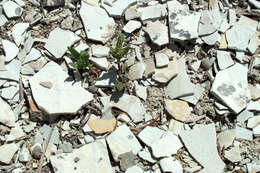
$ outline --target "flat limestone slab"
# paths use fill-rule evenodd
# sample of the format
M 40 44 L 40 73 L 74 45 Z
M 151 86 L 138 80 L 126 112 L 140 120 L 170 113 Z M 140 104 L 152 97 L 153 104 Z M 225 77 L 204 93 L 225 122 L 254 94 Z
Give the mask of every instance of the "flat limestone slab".
M 64 153 L 56 155 L 50 157 L 50 161 L 52 165 L 54 168 L 55 173 L 84 173 L 82 172 L 91 173 L 114 173 L 114 171 L 111 166 L 106 145 L 105 140 L 100 140 L 83 146 L 78 149 L 75 150 L 71 153 Z
M 77 112 L 81 107 L 89 102 L 93 99 L 93 95 L 80 86 L 81 85 L 70 80 L 68 75 L 63 71 L 61 66 L 52 61 L 47 64 L 37 73 L 31 78 L 29 80 L 32 91 L 33 96 L 37 104 L 41 110 L 43 110 L 49 114 L 73 114 Z
M 184 145 L 192 156 L 204 167 L 204 169 L 208 171 L 208 173 L 222 173 L 225 166 L 224 162 L 221 159 L 218 154 L 216 142 L 216 135 L 215 124 L 210 124 L 206 125 L 200 125 L 200 126 L 188 131 L 181 131 L 180 134 L 179 134 L 184 144 Z

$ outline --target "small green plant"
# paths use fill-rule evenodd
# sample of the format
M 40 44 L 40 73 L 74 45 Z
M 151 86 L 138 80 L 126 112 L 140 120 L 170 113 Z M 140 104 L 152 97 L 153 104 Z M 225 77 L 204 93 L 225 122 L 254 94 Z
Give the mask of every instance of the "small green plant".
M 111 47 L 113 46 L 108 46 L 110 49 L 112 56 L 116 59 L 116 63 L 118 67 L 118 73 L 119 77 L 114 87 L 114 90 L 117 91 L 121 92 L 122 91 L 126 88 L 129 80 L 127 74 L 127 70 L 128 66 L 127 63 L 123 62 L 122 63 L 122 58 L 126 56 L 130 49 L 130 47 L 129 46 L 125 47 L 123 47 L 124 41 L 124 36 L 121 32 L 118 36 L 117 41 L 115 48 Z
M 73 62 L 69 63 L 71 66 L 79 70 L 87 70 L 85 69 L 90 70 L 92 68 L 92 64 L 89 61 L 89 56 L 87 52 L 86 51 L 82 51 L 78 52 L 78 51 L 71 47 L 68 48 L 68 49 L 70 52 L 72 56 L 73 60 Z

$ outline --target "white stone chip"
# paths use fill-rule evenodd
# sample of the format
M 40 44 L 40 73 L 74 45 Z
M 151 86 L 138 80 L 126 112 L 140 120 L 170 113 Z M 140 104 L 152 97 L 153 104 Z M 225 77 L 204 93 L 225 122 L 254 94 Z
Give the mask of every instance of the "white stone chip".
M 154 163 L 158 161 L 154 159 L 151 154 L 147 148 L 145 148 L 145 149 L 139 152 L 138 155 L 140 158 L 151 163 Z
M 8 21 L 8 20 L 4 15 L 0 14 L 0 26 L 4 26 Z
M 13 127 L 15 124 L 15 115 L 10 106 L 1 98 L 0 99 L 0 108 L 1 106 L 0 113 L 0 122 L 5 125 L 11 127 Z
M 2 91 L 1 96 L 5 99 L 9 100 L 14 98 L 15 95 L 19 92 L 19 88 L 14 86 L 9 86 L 11 87 L 3 88 Z
M 113 65 L 107 72 L 103 71 L 100 75 L 96 82 L 95 81 L 95 86 L 100 87 L 113 87 L 115 84 L 118 76 L 117 71 Z
M 23 12 L 23 8 L 22 8 L 17 4 L 14 2 L 10 0 L 8 1 L 3 4 L 3 8 L 5 13 L 8 18 L 14 18 L 19 17 L 21 16 Z
M 143 75 L 144 72 L 146 67 L 145 63 L 141 62 L 139 62 L 135 64 L 129 68 L 128 77 L 131 81 L 132 80 L 142 79 Z
M 184 145 L 192 156 L 204 167 L 204 169 L 210 172 L 218 173 L 222 173 L 225 166 L 225 164 L 221 159 L 218 154 L 216 142 L 216 133 L 215 124 L 210 124 L 206 125 L 202 125 L 198 127 L 191 130 L 183 131 L 180 132 L 180 136 L 184 144 Z
M 244 109 L 247 105 L 250 99 L 250 92 L 248 88 L 247 75 L 247 73 L 248 69 L 242 65 L 237 63 L 236 64 L 224 70 L 218 72 L 216 76 L 213 84 L 211 90 L 212 94 L 216 96 L 219 99 L 232 110 L 237 114 Z
M 77 173 L 86 172 L 86 170 L 92 173 L 114 173 L 114 171 L 111 166 L 109 158 L 106 144 L 104 140 L 99 140 L 92 143 L 83 146 L 77 149 L 76 149 L 71 153 L 63 153 L 55 155 L 51 155 L 50 157 L 50 161 L 54 169 L 54 173 Z
M 144 29 L 146 33 L 147 32 L 152 42 L 159 46 L 161 46 L 165 45 L 169 43 L 168 30 L 167 26 L 166 26 L 163 24 L 158 20 L 154 22 L 149 21 L 148 20 L 147 25 Z
M 4 40 L 3 38 L 2 43 L 2 44 L 5 54 L 5 60 L 6 62 L 10 62 L 12 60 L 17 56 L 19 52 L 19 48 L 13 43 L 8 40 Z
M 80 84 L 68 80 L 69 76 L 62 69 L 59 65 L 51 61 L 47 64 L 37 73 L 31 78 L 29 80 L 32 91 L 33 96 L 39 108 L 43 110 L 49 114 L 73 114 L 77 112 L 82 106 L 88 103 L 93 99 L 93 95 L 80 86 Z M 50 84 L 50 87 L 45 87 L 42 83 L 44 82 Z
M 176 40 L 180 40 L 182 41 L 187 40 L 194 39 L 198 37 L 198 27 L 201 14 L 202 13 L 195 12 L 177 11 L 179 12 L 169 10 L 168 16 L 169 22 L 169 28 L 170 38 Z
M 221 40 L 221 36 L 217 31 L 212 34 L 204 36 L 201 38 L 205 43 L 211 46 L 212 46 L 216 44 L 218 41 L 220 44 Z
M 12 29 L 12 35 L 17 46 L 19 47 L 21 43 L 23 43 L 24 42 L 26 30 L 29 28 L 29 23 L 18 23 L 14 25 Z
M 142 130 L 138 135 L 138 137 L 143 143 L 149 147 L 151 147 L 152 143 L 159 140 L 165 132 L 162 130 L 156 127 L 147 126 L 147 127 Z
M 163 67 L 168 65 L 169 63 L 169 59 L 167 55 L 159 52 L 157 52 L 156 51 L 155 56 L 156 67 Z
M 99 7 L 94 7 L 84 2 L 82 2 L 80 10 L 80 16 L 83 22 L 86 34 L 88 39 L 101 42 L 104 44 L 105 43 L 112 38 L 115 32 L 116 26 L 117 26 L 113 18 L 109 17 L 105 10 Z
M 218 50 L 217 53 L 217 57 L 218 65 L 220 69 L 221 70 L 225 69 L 229 67 L 234 64 L 234 61 L 232 60 L 230 52 Z
M 139 7 L 136 11 L 142 15 L 140 17 L 142 21 L 148 20 L 151 19 L 158 19 L 163 17 L 167 15 L 167 13 L 166 6 L 163 4 L 156 4 L 158 5 L 143 7 Z
M 133 20 L 129 20 L 131 21 L 128 21 L 126 25 L 123 27 L 123 31 L 127 33 L 131 33 L 140 28 L 141 26 L 141 22 Z
M 181 142 L 178 137 L 172 133 L 174 132 L 168 131 L 158 140 L 153 142 L 151 146 L 152 152 L 154 157 L 158 158 L 163 157 L 168 157 L 174 154 L 177 154 L 178 150 L 183 147 L 183 146 Z
M 231 130 L 226 130 L 222 132 L 219 135 L 218 133 L 217 139 L 219 144 L 221 148 L 223 147 L 227 148 L 232 145 L 234 140 L 236 136 L 236 132 L 235 129 L 229 129 Z
M 138 84 L 135 84 L 135 92 L 138 97 L 145 101 L 147 97 L 147 88 L 148 87 L 144 86 Z
M 100 45 L 93 45 L 91 46 L 92 56 L 97 57 L 107 57 L 109 54 L 110 49 L 106 46 Z
M 170 80 L 178 75 L 178 63 L 176 59 L 175 58 L 171 61 L 169 61 L 168 66 L 164 68 L 159 68 L 155 69 L 155 72 L 153 76 L 152 75 L 153 80 L 157 81 L 161 83 L 166 83 Z
M 18 149 L 19 149 L 15 143 L 10 143 L 12 144 L 5 144 L 1 146 L 0 147 L 0 154 L 1 152 L 0 158 L 0 162 L 6 164 L 10 164 L 11 161 L 14 155 Z
M 113 6 L 110 6 L 106 4 L 102 1 L 103 2 L 102 5 L 109 14 L 111 16 L 116 17 L 120 17 L 124 14 L 123 13 L 126 9 L 132 5 L 133 5 L 138 1 L 136 0 L 117 0 L 111 5 Z
M 239 51 L 247 51 L 248 44 L 250 39 L 255 32 L 255 30 L 251 28 L 249 27 L 251 26 L 239 24 L 235 24 L 232 28 L 227 31 L 226 32 L 226 37 L 228 44 L 228 48 L 231 49 Z M 240 34 L 243 33 L 245 34 Z
M 253 128 L 253 132 L 254 136 L 259 137 L 260 135 L 260 124 L 257 125 L 257 126 Z
M 260 112 L 260 101 L 253 101 L 251 100 L 248 105 L 247 108 L 247 110 L 251 111 L 255 111 Z
M 95 65 L 102 70 L 108 70 L 109 66 L 109 62 L 108 62 L 106 57 L 102 58 L 100 58 L 90 57 L 89 60 Z
M 185 96 L 193 95 L 193 89 L 194 85 L 190 82 L 189 76 L 187 75 L 185 62 L 185 58 L 182 58 L 178 60 L 178 73 L 177 77 L 173 78 L 165 88 L 164 91 L 165 91 L 165 95 L 170 98 L 173 99 Z
M 238 162 L 239 162 L 243 159 L 242 158 L 240 154 L 240 151 L 238 146 L 235 146 L 228 150 L 225 150 L 224 155 L 224 157 L 233 163 Z
M 15 59 L 13 59 L 10 63 L 6 64 L 5 67 L 7 71 L 0 71 L 0 79 L 4 79 L 17 81 L 18 83 L 19 79 L 21 66 L 21 62 Z
M 181 173 L 183 173 L 183 169 L 181 163 L 177 160 L 172 160 L 174 159 L 170 157 L 166 157 L 166 158 L 161 159 L 159 162 L 161 168 L 163 172 Z
M 143 171 L 140 167 L 136 166 L 133 166 L 129 168 L 124 172 L 127 173 L 145 173 Z
M 236 139 L 241 140 L 246 140 L 251 141 L 253 140 L 253 136 L 252 131 L 245 128 L 244 128 L 237 126 L 236 127 Z
M 41 52 L 38 50 L 34 48 L 33 47 L 27 56 L 26 56 L 23 62 L 23 64 L 25 64 L 32 61 L 35 61 L 41 57 Z
M 253 117 L 248 119 L 247 126 L 247 128 L 253 128 L 260 124 L 260 115 L 255 115 L 257 116 L 253 116 Z
M 62 58 L 62 57 L 66 52 L 69 49 L 67 48 L 71 46 L 75 43 L 80 40 L 80 36 L 79 38 L 77 35 L 70 31 L 65 30 L 58 28 L 56 28 L 50 32 L 48 39 L 44 47 L 57 59 Z M 56 44 L 58 43 L 63 43 L 61 44 Z
M 106 140 L 111 151 L 113 157 L 115 161 L 118 161 L 119 157 L 119 155 L 123 154 L 127 152 L 131 152 L 131 151 L 135 154 L 137 154 L 142 148 L 142 147 L 138 141 L 135 136 L 128 127 L 128 126 L 124 124 L 119 127 L 106 138 Z

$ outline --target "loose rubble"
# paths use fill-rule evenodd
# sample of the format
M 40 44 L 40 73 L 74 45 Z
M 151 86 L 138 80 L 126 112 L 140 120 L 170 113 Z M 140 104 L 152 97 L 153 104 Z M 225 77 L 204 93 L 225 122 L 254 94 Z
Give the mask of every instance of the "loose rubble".
M 151 173 L 172 172 L 176 173 L 193 172 L 207 173 L 238 172 L 256 173 L 260 171 L 260 84 L 260 24 L 259 17 L 260 2 L 256 0 L 242 1 L 212 0 L 208 1 L 152 0 L 28 0 L 0 0 L 0 172 L 11 172 L 15 173 L 28 172 L 79 173 L 89 172 L 94 173 Z M 128 52 L 121 52 L 124 47 Z M 119 39 L 122 33 L 124 40 Z

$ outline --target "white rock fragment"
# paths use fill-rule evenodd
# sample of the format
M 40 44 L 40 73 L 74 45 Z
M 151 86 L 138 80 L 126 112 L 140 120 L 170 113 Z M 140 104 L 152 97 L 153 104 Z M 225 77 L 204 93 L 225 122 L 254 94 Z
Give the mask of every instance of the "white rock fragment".
M 260 110 L 260 101 L 253 101 L 251 100 L 248 105 L 247 108 L 247 110 L 251 111 L 255 111 L 259 112 Z
M 166 158 L 161 159 L 159 163 L 161 168 L 163 172 L 181 173 L 183 173 L 183 169 L 181 163 L 177 160 L 172 160 L 174 159 L 170 157 L 166 157 Z
M 137 96 L 145 101 L 147 97 L 147 87 L 145 86 L 141 86 L 143 85 L 136 84 L 135 87 L 135 92 Z
M 9 105 L 3 100 L 2 99 L 1 97 L 0 100 L 0 108 L 1 106 L 0 113 L 0 122 L 5 125 L 11 127 L 13 127 L 15 124 L 15 117 L 14 113 Z
M 105 72 L 103 71 L 100 75 L 96 82 L 95 81 L 95 86 L 100 87 L 113 87 L 115 84 L 117 80 L 118 75 L 117 72 L 117 71 L 113 65 L 107 72 Z
M 238 146 L 235 146 L 228 150 L 225 150 L 224 155 L 224 157 L 233 163 L 238 162 L 239 162 L 243 159 L 242 158 L 240 154 L 240 151 Z
M 216 44 L 218 41 L 220 44 L 221 40 L 221 36 L 217 31 L 212 34 L 204 36 L 201 38 L 205 43 L 212 46 Z
M 6 164 L 10 164 L 11 161 L 14 155 L 18 149 L 17 145 L 14 143 L 10 143 L 12 144 L 5 144 L 1 146 L 0 147 L 0 154 L 1 152 L 0 158 L 0 162 Z
M 3 38 L 2 43 L 2 44 L 5 54 L 5 60 L 6 62 L 10 62 L 12 60 L 17 56 L 19 52 L 19 48 L 13 43 L 8 40 L 4 40 Z
M 178 75 L 178 63 L 176 59 L 175 58 L 171 61 L 169 61 L 168 66 L 164 68 L 159 68 L 155 69 L 155 72 L 153 76 L 152 75 L 153 80 L 154 80 L 161 83 L 166 83 L 170 80 Z
M 225 69 L 229 67 L 234 64 L 234 61 L 232 60 L 230 52 L 224 51 L 222 51 L 218 50 L 217 53 L 217 57 L 218 65 L 220 69 L 221 70 Z
M 109 62 L 108 62 L 106 57 L 102 58 L 98 58 L 90 57 L 89 60 L 95 65 L 99 68 L 103 70 L 108 70 L 109 66 Z
M 19 88 L 14 86 L 9 86 L 11 87 L 3 88 L 2 91 L 1 96 L 5 99 L 9 100 L 14 98 L 15 95 L 19 92 Z
M 17 81 L 18 83 L 19 79 L 21 66 L 21 62 L 15 59 L 14 58 L 11 62 L 5 65 L 6 71 L 0 71 L 0 79 L 4 79 Z
M 218 142 L 221 148 L 223 147 L 227 148 L 232 145 L 236 135 L 236 131 L 233 129 L 229 129 L 231 130 L 226 130 L 220 133 L 217 137 Z
M 23 62 L 23 64 L 25 64 L 32 61 L 35 61 L 41 57 L 41 52 L 38 50 L 34 48 L 33 47 L 27 56 L 26 56 Z
M 253 139 L 252 131 L 248 130 L 248 129 L 237 126 L 236 127 L 236 139 L 241 140 L 245 140 L 252 141 Z
M 253 132 L 254 136 L 259 137 L 260 135 L 260 124 L 257 125 L 257 126 L 253 128 Z
M 256 0 L 248 0 L 248 2 L 254 6 L 254 7 L 259 9 L 260 7 L 260 2 Z
M 45 111 L 49 114 L 73 114 L 77 112 L 81 107 L 91 101 L 93 98 L 92 94 L 87 91 L 83 88 L 79 84 L 72 81 L 67 81 L 69 76 L 62 69 L 59 65 L 53 62 L 49 62 L 49 63 L 45 65 L 42 69 L 31 78 L 29 80 L 32 91 L 33 96 L 39 108 Z M 51 87 L 47 87 L 42 84 L 43 82 L 47 82 L 51 84 Z M 69 102 L 66 100 L 70 100 Z
M 131 20 L 129 21 L 128 21 L 126 25 L 123 27 L 123 31 L 127 33 L 131 33 L 140 28 L 141 26 L 141 22 L 135 20 Z
M 110 105 L 116 107 L 119 109 L 127 113 L 134 122 L 139 122 L 143 120 L 145 112 L 145 109 L 139 98 L 132 95 L 124 94 L 122 95 L 124 96 L 120 96 L 117 101 L 116 99 L 111 101 Z
M 113 18 L 109 17 L 104 9 L 98 7 L 94 7 L 85 3 L 86 2 L 82 2 L 80 10 L 80 15 L 84 25 L 85 31 L 87 35 L 88 39 L 94 40 L 95 41 L 99 41 L 103 43 L 103 44 L 107 42 L 108 40 L 112 38 L 115 32 L 116 26 L 116 24 Z
M 107 12 L 108 12 L 110 16 L 116 17 L 120 17 L 122 16 L 124 11 L 129 7 L 132 5 L 133 5 L 138 1 L 136 0 L 117 0 L 112 4 L 111 4 L 112 6 L 105 4 L 103 0 L 102 3 L 102 7 L 104 7 Z
M 156 4 L 158 5 L 144 7 L 140 7 L 136 10 L 141 14 L 141 17 L 140 17 L 142 21 L 148 20 L 151 19 L 158 19 L 163 17 L 167 15 L 167 13 L 166 6 L 163 4 Z
M 4 15 L 0 14 L 0 26 L 4 26 L 8 21 L 8 20 Z
M 202 96 L 205 90 L 202 86 L 193 84 L 192 82 L 191 84 L 193 89 L 192 89 L 194 93 L 193 95 L 189 95 L 181 97 L 180 99 L 188 102 L 194 105 L 196 105 L 199 100 Z
M 145 149 L 139 152 L 138 155 L 138 156 L 144 160 L 149 161 L 147 162 L 154 163 L 158 161 L 154 159 L 151 154 L 147 148 L 145 148 Z
M 169 59 L 167 55 L 159 52 L 157 52 L 156 51 L 155 56 L 156 67 L 163 67 L 168 65 L 169 63 Z
M 88 49 L 90 47 L 85 43 L 80 43 L 79 45 L 74 48 L 78 51 L 78 52 L 83 51 Z
M 122 125 L 119 127 L 106 138 L 106 140 L 111 151 L 113 157 L 115 161 L 118 161 L 119 157 L 119 155 L 123 154 L 127 152 L 131 152 L 131 151 L 135 154 L 137 154 L 142 148 L 142 147 L 138 141 L 135 136 L 126 125 Z
M 85 145 L 77 149 L 76 149 L 71 153 L 63 153 L 55 155 L 51 155 L 50 157 L 50 161 L 54 169 L 54 173 L 77 173 L 84 172 L 87 170 L 91 172 L 92 173 L 114 173 L 114 171 L 111 166 L 109 158 L 106 144 L 104 140 L 98 140 L 98 141 Z
M 3 8 L 5 13 L 8 18 L 13 18 L 20 17 L 22 15 L 23 11 L 23 10 L 19 5 L 14 2 L 10 0 L 4 3 L 3 4 Z
M 183 147 L 182 143 L 181 142 L 177 136 L 172 133 L 174 132 L 168 131 L 158 140 L 154 141 L 151 146 L 152 152 L 154 157 L 158 158 L 163 157 L 169 157 L 174 154 L 177 154 L 178 150 Z
M 165 132 L 162 130 L 156 127 L 152 127 L 148 126 L 142 130 L 138 135 L 138 137 L 143 143 L 149 147 L 151 147 L 152 143 L 159 140 Z
M 247 126 L 247 128 L 251 128 L 251 129 L 255 127 L 260 124 L 260 115 L 256 115 L 258 116 L 253 116 L 253 117 L 248 119 Z
M 237 121 L 242 124 L 247 120 L 255 115 L 253 113 L 248 111 L 249 110 L 245 110 L 240 113 L 239 114 L 237 117 Z
M 224 162 L 221 159 L 218 154 L 216 142 L 216 131 L 215 126 L 214 124 L 211 124 L 207 125 L 202 125 L 198 127 L 191 130 L 183 131 L 180 132 L 180 136 L 185 146 L 188 150 L 191 155 L 204 167 L 203 171 L 218 173 L 222 173 L 225 166 Z
M 148 20 L 147 25 L 144 29 L 147 33 L 149 36 L 152 42 L 159 46 L 161 46 L 165 45 L 169 43 L 168 30 L 168 28 L 158 20 L 154 22 L 149 21 Z
M 145 173 L 143 171 L 140 167 L 136 166 L 133 166 L 129 168 L 124 172 L 127 173 Z
M 247 73 L 248 69 L 242 65 L 237 63 L 236 64 L 228 68 L 217 73 L 213 84 L 211 90 L 212 93 L 226 105 L 237 114 L 244 109 L 247 105 L 250 99 L 250 92 L 248 88 L 247 75 Z
M 249 173 L 259 172 L 260 170 L 260 164 L 258 163 L 259 164 L 255 163 L 247 163 L 246 166 L 247 164 L 247 169 Z
M 10 142 L 8 141 L 13 141 L 22 137 L 26 135 L 25 134 L 20 126 L 21 125 L 15 124 L 15 127 L 12 128 L 9 134 L 5 136 L 6 140 L 6 141 Z
M 109 54 L 110 49 L 106 46 L 100 45 L 93 45 L 91 46 L 92 56 L 97 57 L 107 57 Z
M 226 32 L 226 37 L 228 44 L 228 48 L 231 49 L 239 51 L 247 51 L 248 44 L 250 39 L 255 32 L 255 29 L 251 28 L 249 25 L 235 24 L 233 27 Z M 240 34 L 243 33 L 245 34 Z
M 143 75 L 144 72 L 146 67 L 145 63 L 141 62 L 135 64 L 129 68 L 128 77 L 130 80 L 142 79 Z
M 194 12 L 195 13 L 184 11 L 177 11 L 169 9 L 168 15 L 169 23 L 169 28 L 170 38 L 176 40 L 180 40 L 182 41 L 187 40 L 194 39 L 198 37 L 198 27 L 201 14 L 202 13 Z
M 177 77 L 173 78 L 165 88 L 164 90 L 165 92 L 166 97 L 170 97 L 172 99 L 185 96 L 191 95 L 195 94 L 193 92 L 193 87 L 194 87 L 190 81 L 189 76 L 187 75 L 185 62 L 185 58 L 182 58 L 178 60 L 178 69 L 179 69 Z
M 12 29 L 12 35 L 17 46 L 19 47 L 20 44 L 24 42 L 25 37 L 25 33 L 28 28 L 29 28 L 29 23 L 18 23 L 14 25 Z
M 125 18 L 126 21 L 139 18 L 141 17 L 141 13 L 137 11 L 137 8 L 135 4 L 134 6 L 130 7 L 126 10 L 124 14 Z
M 57 59 L 62 58 L 62 56 L 66 53 L 67 49 L 75 43 L 81 39 L 77 36 L 77 35 L 70 31 L 61 29 L 60 28 L 56 28 L 50 32 L 48 39 L 44 47 Z M 63 43 L 61 44 L 56 44 L 58 43 Z
M 220 27 L 221 21 L 222 20 L 221 15 L 219 11 L 219 9 L 214 9 L 210 10 L 205 10 L 201 12 L 201 17 L 198 30 L 200 36 L 208 35 L 213 33 Z

